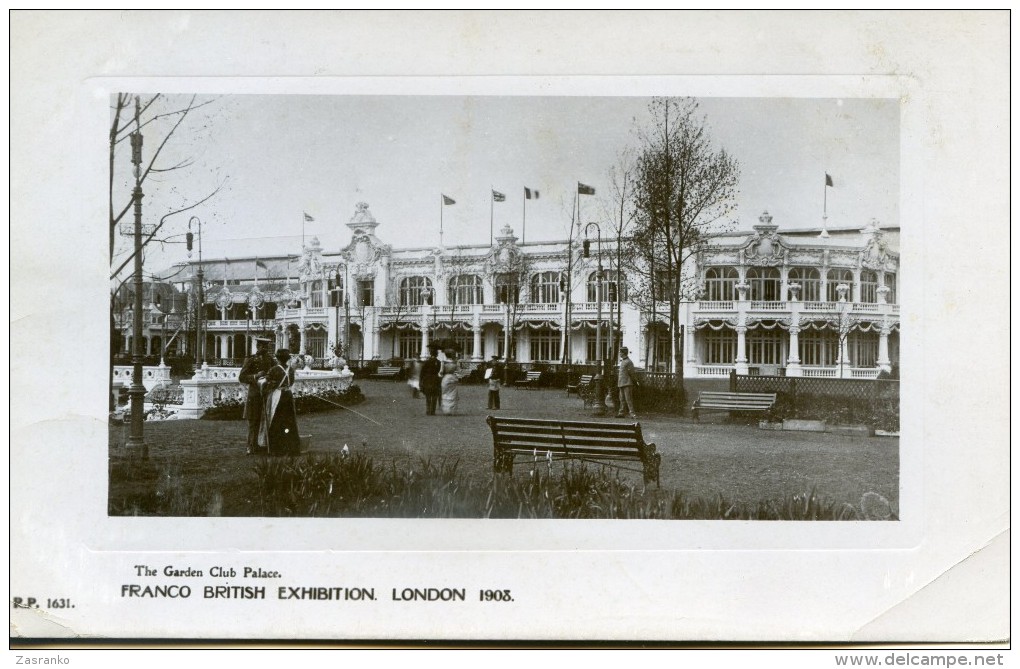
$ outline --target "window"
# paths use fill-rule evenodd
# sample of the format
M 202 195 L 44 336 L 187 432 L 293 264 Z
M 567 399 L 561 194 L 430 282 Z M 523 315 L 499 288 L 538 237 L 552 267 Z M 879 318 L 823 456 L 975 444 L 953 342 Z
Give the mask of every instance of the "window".
M 603 275 L 602 288 L 603 292 L 602 296 L 604 302 L 616 302 L 619 298 L 626 299 L 626 283 L 621 281 L 622 290 L 618 291 L 614 273 L 604 272 Z M 598 302 L 598 289 L 597 272 L 593 272 L 588 276 L 587 283 L 587 302 Z
M 737 270 L 731 267 L 709 267 L 705 273 L 705 290 L 704 299 L 708 301 L 730 301 L 734 299 L 735 293 L 734 287 L 738 281 L 739 277 Z
M 862 270 L 860 277 L 860 302 L 873 304 L 878 302 L 877 297 L 878 280 L 876 272 L 869 270 Z
M 892 304 L 896 304 L 896 273 L 886 272 L 884 275 L 884 284 L 889 290 L 886 296 L 887 303 Z
M 324 306 L 323 287 L 323 283 L 320 279 L 315 281 L 311 282 L 310 289 L 310 308 L 320 308 Z
M 560 284 L 560 273 L 552 271 L 536 274 L 532 277 L 530 288 L 531 302 L 545 304 L 559 302 Z
M 671 357 L 671 345 L 668 327 L 660 324 L 649 325 L 648 336 L 648 347 L 645 352 L 648 357 L 648 364 L 657 371 L 661 371 L 667 369 L 669 365 Z
M 587 335 L 586 350 L 586 362 L 594 362 L 598 360 L 597 349 L 597 333 L 592 329 Z M 604 329 L 602 336 L 601 346 L 602 350 L 602 359 L 606 360 L 610 359 L 610 352 L 608 339 L 608 331 Z
M 746 339 L 748 362 L 753 364 L 780 365 L 786 364 L 783 358 L 783 336 L 778 328 L 770 330 L 762 328 L 755 328 L 748 331 Z
M 502 304 L 516 304 L 519 300 L 520 290 L 519 277 L 515 274 L 509 273 L 505 273 L 496 276 L 494 284 L 496 302 Z
M 454 329 L 450 335 L 454 347 L 462 358 L 469 358 L 473 356 L 473 349 L 474 343 L 473 332 L 460 329 Z M 484 357 L 484 337 L 482 342 L 483 350 L 479 353 Z
M 457 275 L 450 278 L 448 286 L 448 303 L 452 305 L 471 305 L 483 303 L 483 290 L 481 277 L 474 275 Z
M 852 270 L 844 269 L 845 270 L 833 269 L 827 273 L 827 283 L 826 300 L 830 302 L 835 302 L 839 301 L 838 286 L 845 283 L 848 287 L 848 291 L 846 297 L 848 301 L 852 299 L 853 291 L 854 279 Z
M 404 306 L 419 306 L 430 301 L 428 291 L 432 289 L 432 281 L 426 277 L 418 277 L 407 277 L 402 280 L 400 286 L 400 304 Z M 423 296 L 422 290 L 426 291 Z
M 725 328 L 717 331 L 709 330 L 704 335 L 705 347 L 704 363 L 709 364 L 733 364 L 736 358 L 737 342 L 736 332 Z
M 326 333 L 319 331 L 313 331 L 308 334 L 306 341 L 306 352 L 314 358 L 320 359 L 326 357 Z
M 850 333 L 847 339 L 847 350 L 849 361 L 854 367 L 865 368 L 872 368 L 877 366 L 878 348 L 878 335 L 874 332 L 863 332 L 855 331 Z
M 418 358 L 420 354 L 422 341 L 420 333 L 412 329 L 403 329 L 399 331 L 399 353 L 400 357 L 405 359 Z
M 750 286 L 750 299 L 753 301 L 777 301 L 781 299 L 780 292 L 781 282 L 778 270 L 775 268 L 750 268 L 747 273 L 747 282 Z
M 358 298 L 357 305 L 367 307 L 374 306 L 374 280 L 360 280 L 357 282 Z
M 559 331 L 551 328 L 541 328 L 530 333 L 530 360 L 535 361 L 543 361 L 554 362 L 560 360 L 560 342 L 561 340 Z
M 807 302 L 816 302 L 821 301 L 821 282 L 820 275 L 817 269 L 808 267 L 794 267 L 789 271 L 788 280 L 789 283 L 797 283 L 801 285 L 800 300 Z
M 802 330 L 799 337 L 800 358 L 803 365 L 822 366 L 831 366 L 837 364 L 838 356 L 838 337 L 835 332 L 827 330 Z

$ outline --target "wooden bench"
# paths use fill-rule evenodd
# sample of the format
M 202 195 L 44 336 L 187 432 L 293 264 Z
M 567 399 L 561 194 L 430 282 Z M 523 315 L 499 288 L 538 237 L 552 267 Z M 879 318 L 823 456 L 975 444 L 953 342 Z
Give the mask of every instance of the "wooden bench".
M 654 444 L 645 444 L 639 423 L 567 421 L 488 416 L 486 420 L 492 432 L 494 449 L 494 472 L 511 474 L 516 456 L 554 460 L 572 459 L 603 464 L 642 473 L 646 484 L 653 481 L 659 486 L 661 457 Z M 639 470 L 622 466 L 619 462 L 638 462 L 643 467 Z
M 742 411 L 747 412 L 754 411 L 765 412 L 771 410 L 776 401 L 776 393 L 768 393 L 724 392 L 702 391 L 692 406 L 694 419 L 699 419 L 699 412 L 705 410 L 732 411 Z
M 539 382 L 541 378 L 541 372 L 537 371 L 530 371 L 526 373 L 526 379 L 515 381 L 515 387 L 521 387 L 534 388 L 538 387 Z
M 567 394 L 576 393 L 580 394 L 581 390 L 591 384 L 594 375 L 581 375 L 576 384 L 567 384 L 566 388 Z
M 380 366 L 375 373 L 370 374 L 370 378 L 389 378 L 394 379 L 400 375 L 402 368 L 395 366 Z

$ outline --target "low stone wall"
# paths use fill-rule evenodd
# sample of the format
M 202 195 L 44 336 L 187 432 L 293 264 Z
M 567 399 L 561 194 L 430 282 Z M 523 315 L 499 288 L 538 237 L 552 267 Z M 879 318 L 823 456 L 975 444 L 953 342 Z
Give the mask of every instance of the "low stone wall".
M 171 385 L 171 367 L 162 364 L 155 366 L 147 366 L 143 367 L 142 383 L 147 392 L 161 385 Z M 115 392 L 118 387 L 129 388 L 133 382 L 133 365 L 115 365 L 113 369 L 113 384 Z
M 247 396 L 247 385 L 240 383 L 237 379 L 241 368 L 231 367 L 211 367 L 204 365 L 192 379 L 182 380 L 180 384 L 183 390 L 183 402 L 178 412 L 180 418 L 195 419 L 200 418 L 209 408 L 225 403 L 244 402 Z M 353 383 L 353 375 L 342 375 L 338 372 L 330 370 L 297 370 L 293 390 L 296 395 L 309 394 L 320 394 L 331 390 L 346 391 Z

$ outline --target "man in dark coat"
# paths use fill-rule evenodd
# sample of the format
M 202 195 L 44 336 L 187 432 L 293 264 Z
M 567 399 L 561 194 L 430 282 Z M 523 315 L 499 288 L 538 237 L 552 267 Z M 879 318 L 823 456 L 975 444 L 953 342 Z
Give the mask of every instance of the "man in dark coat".
M 437 356 L 438 347 L 429 346 L 429 358 L 423 363 L 421 368 L 420 387 L 421 392 L 425 395 L 426 405 L 426 415 L 435 415 L 438 402 L 441 392 L 441 379 L 440 375 L 442 366 Z
M 271 339 L 264 337 L 256 337 L 256 354 L 246 358 L 238 378 L 240 383 L 247 385 L 248 391 L 244 411 L 244 416 L 248 421 L 247 452 L 250 456 L 263 450 L 258 445 L 258 437 L 263 411 L 263 400 L 258 381 L 263 378 L 275 363 L 270 352 Z

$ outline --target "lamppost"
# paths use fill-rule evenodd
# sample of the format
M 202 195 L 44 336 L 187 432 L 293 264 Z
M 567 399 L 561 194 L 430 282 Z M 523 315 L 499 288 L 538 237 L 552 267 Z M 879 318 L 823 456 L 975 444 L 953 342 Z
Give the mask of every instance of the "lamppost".
M 420 292 L 423 305 L 429 305 L 432 316 L 432 326 L 428 328 L 430 335 L 434 335 L 437 328 L 437 320 L 435 306 L 435 289 L 431 286 L 424 286 Z
M 197 222 L 198 236 L 197 306 L 196 311 L 196 367 L 201 367 L 205 360 L 204 334 L 202 330 L 204 302 L 204 275 L 202 261 L 202 221 L 196 216 L 192 216 L 188 223 L 188 232 L 186 236 L 188 256 L 190 259 L 193 246 L 194 235 L 191 231 L 192 222 Z
M 334 294 L 335 319 L 334 338 L 335 345 L 333 353 L 335 357 L 340 357 L 342 353 L 342 349 L 339 331 L 339 310 L 341 298 L 341 282 L 342 278 L 338 266 L 335 271 L 333 288 Z
M 132 382 L 129 392 L 131 411 L 131 430 L 127 442 L 127 448 L 138 447 L 142 458 L 148 458 L 148 450 L 144 440 L 144 404 L 145 388 L 142 381 L 143 371 L 142 328 L 142 220 L 141 156 L 143 143 L 143 137 L 140 131 L 140 100 L 135 97 L 135 131 L 130 136 L 131 140 L 133 170 L 135 181 L 132 195 L 134 212 L 134 285 Z
M 594 222 L 589 222 L 585 228 L 585 239 L 583 243 L 583 257 L 590 258 L 590 241 L 587 237 L 589 228 L 595 227 L 597 235 L 597 262 L 596 285 L 597 313 L 596 335 L 597 363 L 598 371 L 593 380 L 594 390 L 596 395 L 593 415 L 602 416 L 606 413 L 604 382 L 605 377 L 604 366 L 604 357 L 601 342 L 601 325 L 603 293 L 603 271 L 601 255 L 601 231 L 599 225 Z

